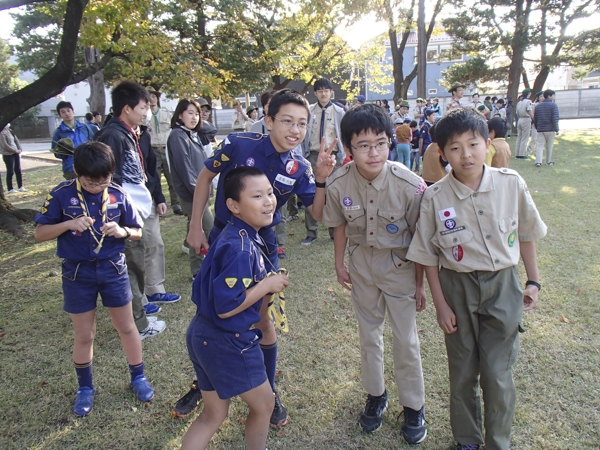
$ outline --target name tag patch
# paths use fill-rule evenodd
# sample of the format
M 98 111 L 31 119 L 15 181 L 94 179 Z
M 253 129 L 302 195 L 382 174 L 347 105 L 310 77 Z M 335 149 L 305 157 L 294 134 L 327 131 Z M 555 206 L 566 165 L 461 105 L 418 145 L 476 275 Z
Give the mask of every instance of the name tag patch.
M 353 205 L 351 206 L 344 206 L 344 210 L 348 210 L 349 211 L 354 210 L 358 210 L 360 209 L 360 205 Z
M 456 232 L 460 231 L 465 230 L 465 226 L 460 226 L 453 229 L 440 232 L 441 235 L 447 235 Z
M 455 211 L 453 207 L 451 207 L 438 211 L 438 214 L 441 221 L 445 221 L 449 219 L 452 219 L 456 217 L 456 215 Z
M 285 176 L 281 174 L 278 174 L 275 179 L 275 180 L 280 182 L 284 184 L 289 186 L 293 186 L 295 184 L 296 180 L 293 179 Z

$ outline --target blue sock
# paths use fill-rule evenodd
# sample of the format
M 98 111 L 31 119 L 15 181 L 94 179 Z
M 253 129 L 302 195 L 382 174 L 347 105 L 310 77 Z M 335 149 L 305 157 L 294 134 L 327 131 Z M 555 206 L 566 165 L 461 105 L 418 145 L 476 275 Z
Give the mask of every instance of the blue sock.
M 277 358 L 277 350 L 278 352 L 277 342 L 269 345 L 260 345 L 262 352 L 263 352 L 264 362 L 268 379 L 268 380 L 274 393 L 275 391 L 275 378 Z
M 136 377 L 137 377 L 144 374 L 144 364 L 142 361 L 140 364 L 136 365 L 129 365 L 129 368 L 131 376 L 131 381 L 134 381 Z
M 79 387 L 88 387 L 93 389 L 92 374 L 92 361 L 81 364 L 75 363 L 75 368 L 78 380 Z

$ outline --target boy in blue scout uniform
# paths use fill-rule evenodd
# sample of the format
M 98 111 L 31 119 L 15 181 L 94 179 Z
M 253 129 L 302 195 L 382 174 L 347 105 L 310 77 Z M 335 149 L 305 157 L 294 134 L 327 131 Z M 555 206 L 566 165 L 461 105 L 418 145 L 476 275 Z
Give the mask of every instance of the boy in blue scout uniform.
M 124 253 L 126 239 L 136 240 L 141 238 L 143 222 L 122 188 L 110 181 L 115 168 L 114 154 L 107 145 L 91 140 L 74 149 L 74 169 L 78 178 L 61 183 L 51 191 L 35 220 L 37 224 L 35 238 L 39 242 L 57 239 L 57 256 L 63 258 L 62 277 L 64 300 L 63 309 L 71 315 L 75 336 L 73 350 L 73 355 L 79 386 L 72 411 L 79 416 L 87 416 L 93 409 L 94 391 L 92 380 L 92 361 L 97 295 L 101 295 L 103 305 L 109 308 L 113 324 L 118 332 L 128 361 L 131 375 L 131 386 L 140 401 L 150 401 L 154 394 L 144 374 L 141 340 L 134 323 L 131 307 L 132 295 L 127 274 Z
M 260 345 L 262 331 L 252 326 L 260 320 L 261 303 L 268 293 L 281 291 L 290 284 L 287 276 L 280 274 L 267 275 L 261 244 L 260 229 L 271 225 L 277 204 L 270 181 L 260 169 L 241 166 L 227 173 L 220 189 L 232 216 L 227 224 L 212 244 L 193 286 L 192 299 L 197 306 L 197 314 L 192 320 L 187 333 L 188 352 L 196 370 L 198 385 L 204 401 L 204 408 L 183 439 L 182 449 L 204 449 L 227 416 L 230 399 L 238 394 L 248 405 L 250 410 L 246 425 L 246 448 L 250 450 L 264 450 L 274 403 L 273 391 L 268 379 Z
M 482 390 L 485 409 L 485 446 L 487 450 L 507 450 L 510 446 L 510 435 L 516 400 L 516 393 L 511 369 L 517 357 L 523 310 L 534 309 L 540 288 L 534 241 L 545 236 L 547 228 L 541 219 L 524 180 L 512 169 L 487 167 L 484 163 L 490 142 L 486 120 L 474 110 L 461 108 L 447 113 L 436 125 L 436 139 L 444 159 L 450 163 L 452 172 L 427 189 L 423 197 L 417 229 L 406 258 L 424 266 L 436 309 L 438 322 L 444 332 L 448 357 L 450 385 L 450 418 L 453 434 L 458 443 L 457 449 L 477 450 L 483 441 L 479 384 Z M 525 290 L 521 291 L 516 269 L 520 255 L 528 277 Z
M 384 110 L 372 103 L 349 109 L 341 123 L 341 134 L 344 147 L 353 157 L 353 161 L 337 170 L 327 181 L 327 202 L 324 209 L 323 224 L 334 228 L 335 266 L 339 283 L 352 292 L 352 301 L 358 321 L 361 351 L 361 363 L 363 387 L 368 393 L 367 403 L 358 423 L 365 432 L 377 431 L 382 426 L 382 417 L 388 405 L 383 362 L 383 328 L 387 309 L 393 334 L 393 350 L 394 368 L 400 403 L 404 410 L 403 436 L 409 444 L 418 444 L 426 438 L 424 385 L 415 313 L 425 308 L 425 294 L 422 268 L 405 259 L 418 216 L 422 195 L 426 188 L 425 182 L 402 164 L 387 161 L 391 137 L 391 120 Z M 344 253 L 348 245 L 349 267 L 344 264 Z
M 306 99 L 296 91 L 285 89 L 276 93 L 270 101 L 265 123 L 270 132 L 268 136 L 256 133 L 234 133 L 228 136 L 205 162 L 205 166 L 199 174 L 195 189 L 193 212 L 187 242 L 199 253 L 201 248 L 208 249 L 230 218 L 232 213 L 226 207 L 222 181 L 231 170 L 239 166 L 253 166 L 263 170 L 272 185 L 278 205 L 283 205 L 293 193 L 297 194 L 315 218 L 320 221 L 325 200 L 325 181 L 335 165 L 335 157 L 331 154 L 338 140 L 335 140 L 326 152 L 323 139 L 314 176 L 307 160 L 290 152 L 304 140 L 309 117 L 309 108 Z M 273 323 L 267 314 L 267 302 L 263 302 L 260 319 L 255 325 L 264 333 L 262 347 L 268 378 L 275 393 L 275 379 L 277 352 L 277 337 Z M 259 232 L 270 269 L 278 270 L 277 242 L 274 227 L 280 220 L 280 213 L 276 210 L 272 223 L 261 228 Z M 215 206 L 215 223 L 208 240 L 201 228 L 202 214 L 208 200 L 212 179 L 220 173 Z M 289 418 L 277 394 L 271 423 L 274 427 L 285 425 Z

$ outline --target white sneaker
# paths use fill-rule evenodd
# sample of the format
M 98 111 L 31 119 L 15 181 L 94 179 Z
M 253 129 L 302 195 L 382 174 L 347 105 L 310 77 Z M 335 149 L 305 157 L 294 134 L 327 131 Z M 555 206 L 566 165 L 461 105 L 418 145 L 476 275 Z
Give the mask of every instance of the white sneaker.
M 149 323 L 152 323 L 157 321 L 159 319 L 155 316 L 146 316 L 147 319 Z
M 10 194 L 16 194 L 18 191 L 14 189 L 10 189 L 12 190 L 8 190 L 7 193 Z
M 140 332 L 140 339 L 143 340 L 148 337 L 151 337 L 159 334 L 166 328 L 166 324 L 164 321 L 160 321 L 156 320 L 149 323 L 149 325 L 145 329 Z
M 18 191 L 23 192 L 27 192 L 27 189 L 23 186 L 21 186 L 18 190 Z

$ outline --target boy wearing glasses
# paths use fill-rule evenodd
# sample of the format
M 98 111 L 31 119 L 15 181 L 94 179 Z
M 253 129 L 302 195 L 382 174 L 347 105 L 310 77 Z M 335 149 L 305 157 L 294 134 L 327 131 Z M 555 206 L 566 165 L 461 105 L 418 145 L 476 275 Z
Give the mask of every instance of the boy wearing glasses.
M 154 393 L 145 376 L 141 340 L 134 322 L 131 303 L 132 295 L 124 255 L 126 240 L 139 240 L 142 235 L 142 220 L 123 189 L 110 181 L 115 169 L 115 159 L 112 151 L 107 145 L 94 141 L 89 141 L 74 149 L 74 169 L 77 175 L 76 179 L 63 182 L 51 191 L 35 219 L 37 223 L 35 238 L 39 242 L 57 239 L 57 255 L 62 259 L 62 281 L 64 297 L 63 309 L 70 314 L 74 330 L 73 358 L 79 385 L 72 411 L 76 416 L 88 416 L 92 411 L 95 391 L 92 381 L 92 364 L 97 295 L 101 296 L 103 305 L 109 309 L 113 324 L 118 333 L 129 364 L 131 387 L 140 401 L 145 402 L 153 398 Z
M 231 134 L 221 143 L 212 156 L 206 160 L 196 182 L 192 214 L 187 240 L 191 247 L 200 254 L 201 248 L 208 249 L 231 219 L 231 213 L 225 203 L 223 183 L 228 173 L 238 166 L 252 166 L 262 170 L 266 175 L 273 188 L 278 205 L 283 205 L 292 194 L 297 194 L 316 219 L 320 220 L 325 200 L 325 180 L 332 170 L 335 163 L 332 153 L 337 140 L 326 150 L 322 140 L 314 175 L 308 162 L 300 156 L 293 155 L 292 150 L 302 142 L 306 133 L 309 116 L 309 107 L 304 97 L 296 91 L 285 89 L 277 92 L 271 99 L 265 123 L 271 134 L 265 135 L 249 132 Z M 273 323 L 267 315 L 268 301 L 263 301 L 260 313 L 261 320 L 254 325 L 263 332 L 263 339 L 261 344 L 267 376 L 275 396 L 275 405 L 270 423 L 273 427 L 286 425 L 288 420 L 287 410 L 282 406 L 274 385 L 277 355 L 277 337 Z M 271 225 L 263 227 L 259 230 L 261 249 L 266 255 L 267 271 L 278 271 L 278 249 L 274 227 L 280 222 L 280 211 L 276 210 Z M 220 173 L 215 202 L 215 215 L 214 226 L 208 239 L 202 230 L 202 215 L 208 201 L 212 179 Z M 181 416 L 182 403 L 190 403 L 195 407 L 194 398 L 194 388 L 176 404 L 175 413 Z M 193 400 L 188 402 L 185 397 Z
M 304 156 L 310 163 L 314 170 L 320 153 L 321 139 L 325 138 L 325 144 L 328 148 L 337 138 L 337 145 L 332 153 L 336 156 L 336 168 L 340 167 L 346 156 L 344 150 L 340 137 L 340 124 L 345 112 L 342 108 L 332 103 L 331 98 L 333 94 L 333 86 L 330 80 L 325 78 L 321 78 L 316 81 L 314 85 L 314 92 L 318 101 L 310 107 L 309 120 L 305 138 L 302 144 Z M 305 224 L 307 232 L 307 236 L 300 244 L 308 246 L 317 239 L 318 223 L 307 209 L 305 216 Z M 330 236 L 333 240 L 333 230 L 329 229 Z
M 381 427 L 383 414 L 388 405 L 388 396 L 385 385 L 383 358 L 383 331 L 385 315 L 387 309 L 393 334 L 394 371 L 401 406 L 404 411 L 403 436 L 410 445 L 422 442 L 427 434 L 424 405 L 424 385 L 415 314 L 425 308 L 425 294 L 422 268 L 405 258 L 416 226 L 421 199 L 426 187 L 425 182 L 405 166 L 388 160 L 392 123 L 385 111 L 373 104 L 367 104 L 348 110 L 341 123 L 341 134 L 344 147 L 353 156 L 353 161 L 343 167 L 327 180 L 327 201 L 323 214 L 323 223 L 334 228 L 335 266 L 339 283 L 352 294 L 352 301 L 359 324 L 363 386 L 368 394 L 367 402 L 358 422 L 365 432 L 374 432 Z M 348 247 L 348 267 L 343 261 Z

